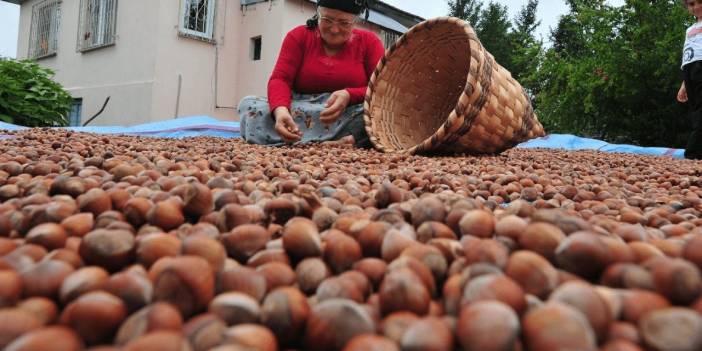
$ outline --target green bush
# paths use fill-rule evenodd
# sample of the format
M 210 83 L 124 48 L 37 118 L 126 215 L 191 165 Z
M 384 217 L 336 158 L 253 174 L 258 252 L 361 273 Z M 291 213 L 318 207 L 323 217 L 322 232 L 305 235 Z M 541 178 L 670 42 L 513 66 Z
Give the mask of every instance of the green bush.
M 5 122 L 29 127 L 62 126 L 68 126 L 68 115 L 71 109 L 72 99 L 69 93 L 65 91 L 61 85 L 52 80 L 54 73 L 51 69 L 40 67 L 35 61 L 27 60 L 0 59 L 0 120 Z

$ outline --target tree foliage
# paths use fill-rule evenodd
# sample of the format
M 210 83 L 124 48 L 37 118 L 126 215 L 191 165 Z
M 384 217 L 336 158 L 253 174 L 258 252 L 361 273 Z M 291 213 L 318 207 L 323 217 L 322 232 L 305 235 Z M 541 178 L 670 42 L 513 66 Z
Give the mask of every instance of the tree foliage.
M 691 125 L 685 114 L 686 106 L 676 102 L 675 97 L 681 83 L 680 64 L 685 28 L 694 21 L 678 0 L 627 0 L 622 6 L 611 6 L 607 0 L 566 0 L 571 10 L 561 17 L 556 27 L 552 29 L 549 45 L 535 38 L 535 29 L 540 25 L 536 13 L 539 0 L 530 0 L 519 12 L 510 24 L 506 17 L 506 7 L 493 3 L 483 4 L 475 0 L 449 1 L 453 15 L 466 19 L 479 13 L 478 18 L 472 21 L 482 43 L 501 65 L 510 71 L 530 95 L 537 114 L 549 133 L 566 133 L 597 138 L 612 142 L 659 146 L 683 147 Z
M 573 0 L 570 13 L 563 17 L 553 32 L 553 46 L 543 54 L 543 58 L 532 82 L 538 85 L 537 112 L 549 132 L 560 132 L 594 137 L 613 142 L 624 142 L 647 145 L 684 146 L 687 126 L 683 107 L 674 100 L 681 82 L 680 63 L 685 28 L 691 22 L 678 0 L 657 1 L 653 0 L 628 0 L 622 7 L 611 7 L 602 0 Z
M 0 121 L 31 127 L 54 126 L 64 126 L 68 124 L 67 116 L 70 111 L 72 100 L 71 96 L 57 83 L 51 79 L 54 73 L 49 69 L 41 67 L 34 61 L 26 60 L 0 59 Z

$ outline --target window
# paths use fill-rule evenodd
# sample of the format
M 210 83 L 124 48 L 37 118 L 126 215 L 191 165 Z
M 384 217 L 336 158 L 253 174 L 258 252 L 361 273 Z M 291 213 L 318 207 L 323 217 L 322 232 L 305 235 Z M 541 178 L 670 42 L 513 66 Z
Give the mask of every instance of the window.
M 382 40 L 386 49 L 387 49 L 392 45 L 399 39 L 400 35 L 394 32 L 386 31 L 382 31 Z
M 73 99 L 69 116 L 69 126 L 73 127 L 74 126 L 80 126 L 82 115 L 82 98 L 75 98 L 77 99 Z
M 40 58 L 55 55 L 58 48 L 58 40 L 60 21 L 60 0 L 46 0 L 37 4 L 32 7 L 32 14 L 29 44 L 29 50 L 28 54 L 29 58 Z
M 80 19 L 78 37 L 78 51 L 85 51 L 114 44 L 115 42 L 115 30 L 117 7 L 117 0 L 81 0 L 80 5 Z
M 250 56 L 253 61 L 257 61 L 261 59 L 262 37 L 259 36 L 251 38 L 250 51 Z
M 185 35 L 208 40 L 213 40 L 214 14 L 215 4 L 215 0 L 182 0 L 181 12 L 182 14 L 180 26 L 180 32 Z

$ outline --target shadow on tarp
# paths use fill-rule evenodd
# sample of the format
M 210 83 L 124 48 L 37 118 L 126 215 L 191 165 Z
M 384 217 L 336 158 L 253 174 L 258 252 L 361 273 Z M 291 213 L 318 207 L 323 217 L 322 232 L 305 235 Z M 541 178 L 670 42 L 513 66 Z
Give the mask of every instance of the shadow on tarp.
M 206 136 L 228 138 L 241 138 L 239 122 L 224 121 L 208 116 L 194 116 L 129 126 L 102 126 L 70 127 L 64 128 L 75 131 L 102 134 L 119 134 L 171 138 L 180 138 Z M 644 147 L 626 144 L 610 144 L 601 140 L 579 137 L 574 135 L 558 134 L 551 134 L 540 138 L 533 139 L 516 146 L 520 148 L 537 148 L 574 150 L 596 150 L 604 152 L 614 152 L 658 156 L 664 156 L 683 159 L 684 149 L 678 149 L 659 147 Z M 16 131 L 26 129 L 26 127 L 0 122 L 0 130 Z M 8 137 L 0 134 L 0 139 Z

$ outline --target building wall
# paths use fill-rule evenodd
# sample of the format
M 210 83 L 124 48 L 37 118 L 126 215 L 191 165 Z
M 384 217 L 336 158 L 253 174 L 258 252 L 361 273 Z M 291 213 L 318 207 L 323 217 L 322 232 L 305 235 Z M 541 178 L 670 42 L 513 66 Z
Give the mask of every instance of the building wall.
M 152 90 L 154 81 L 156 37 L 143 34 L 155 32 L 159 23 L 153 20 L 159 9 L 156 1 L 141 1 L 125 0 L 119 1 L 116 28 L 117 36 L 115 45 L 81 53 L 77 51 L 77 40 L 79 21 L 79 8 L 80 0 L 63 0 L 61 4 L 61 17 L 57 55 L 38 60 L 41 65 L 55 70 L 57 79 L 74 97 L 83 99 L 83 122 L 99 111 L 108 95 L 110 100 L 103 113 L 89 125 L 125 125 L 139 123 L 148 119 L 151 113 Z M 33 5 L 41 1 L 31 0 L 22 4 L 20 19 L 20 35 L 18 45 L 18 58 L 27 58 Z
M 239 0 L 218 0 L 215 17 L 214 43 L 178 35 L 181 0 L 120 0 L 118 4 L 116 45 L 82 53 L 76 51 L 76 39 L 79 23 L 79 0 L 63 0 L 61 7 L 60 41 L 57 56 L 39 59 L 40 64 L 57 70 L 56 78 L 74 97 L 83 99 L 83 122 L 98 111 L 107 96 L 111 99 L 105 111 L 89 125 L 129 125 L 196 115 L 208 115 L 225 120 L 238 120 L 236 106 L 243 97 L 249 95 L 265 96 L 268 78 L 275 64 L 283 39 L 289 30 L 306 22 L 314 13 L 314 5 L 305 0 L 272 0 L 241 7 Z M 32 0 L 22 3 L 18 57 L 27 57 L 32 7 L 41 0 Z M 250 55 L 252 37 L 262 36 L 261 60 L 253 61 Z M 380 33 L 380 28 L 374 25 L 360 24 L 361 28 Z

